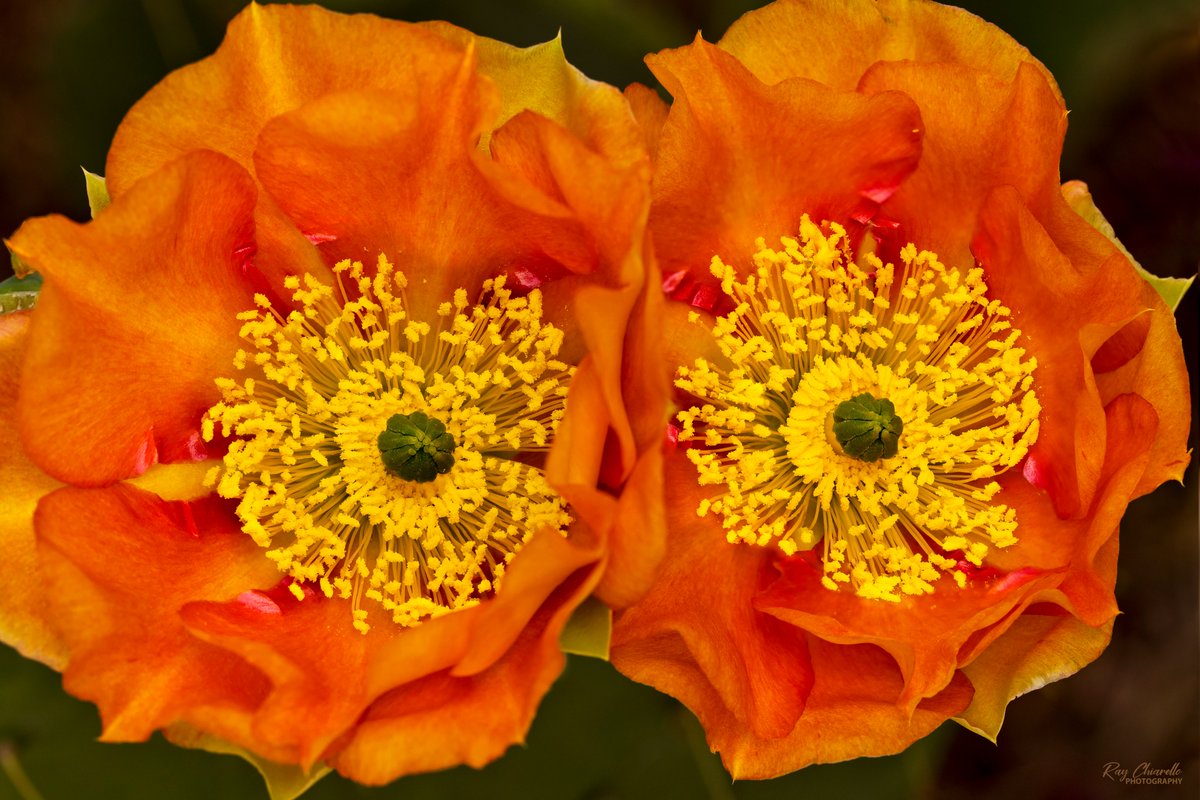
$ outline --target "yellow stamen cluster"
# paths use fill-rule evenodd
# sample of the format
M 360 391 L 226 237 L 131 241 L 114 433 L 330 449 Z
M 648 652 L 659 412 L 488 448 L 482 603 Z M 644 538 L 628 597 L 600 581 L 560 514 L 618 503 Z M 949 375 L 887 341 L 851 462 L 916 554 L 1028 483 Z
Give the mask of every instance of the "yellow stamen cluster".
M 982 269 L 954 270 L 909 244 L 902 252 L 900 269 L 866 253 L 855 264 L 843 228 L 831 223 L 827 233 L 804 217 L 798 241 L 784 237 L 780 253 L 759 240 L 754 272 L 739 282 L 734 270 L 714 257 L 711 270 L 736 308 L 713 322 L 711 331 L 725 359 L 719 364 L 700 359 L 678 370 L 676 385 L 703 403 L 680 412 L 681 437 L 693 440 L 687 455 L 697 468 L 700 484 L 722 487 L 696 511 L 720 515 L 729 541 L 778 546 L 788 556 L 823 542 L 824 585 L 831 590 L 848 583 L 862 597 L 898 601 L 904 596 L 933 593 L 933 583 L 948 571 L 960 586 L 966 582 L 958 559 L 980 566 L 990 548 L 1015 544 L 1015 510 L 993 501 L 1001 486 L 993 478 L 1019 463 L 1036 439 L 1040 406 L 1031 386 L 1036 362 L 1018 345 L 1021 335 L 1010 323 L 1010 310 L 988 297 Z M 863 392 L 891 400 L 904 426 L 896 456 L 868 463 L 846 455 L 832 433 L 833 411 L 841 403 Z
M 354 627 L 369 630 L 362 597 L 382 605 L 402 627 L 474 604 L 496 589 L 510 560 L 533 532 L 542 527 L 563 531 L 571 519 L 539 469 L 520 460 L 524 454 L 547 450 L 562 414 L 572 368 L 557 359 L 562 331 L 543 321 L 540 292 L 514 297 L 502 277 L 487 281 L 474 304 L 462 288 L 438 308 L 433 323 L 412 318 L 405 298 L 406 278 L 381 255 L 373 273 L 348 260 L 336 265 L 337 289 L 308 276 L 286 279 L 296 308 L 283 316 L 260 294 L 256 309 L 239 315 L 247 348 L 236 353 L 235 367 L 247 374 L 242 380 L 218 379 L 223 400 L 208 411 L 201 434 L 210 441 L 216 433 L 235 437 L 221 466 L 212 469 L 206 479 L 224 497 L 241 499 L 236 511 L 244 529 L 294 581 L 315 583 L 327 597 L 352 598 Z M 406 481 L 384 468 L 377 441 L 391 415 L 419 412 L 441 421 L 457 443 L 453 468 L 428 483 Z M 293 581 L 291 592 L 302 599 L 304 589 Z

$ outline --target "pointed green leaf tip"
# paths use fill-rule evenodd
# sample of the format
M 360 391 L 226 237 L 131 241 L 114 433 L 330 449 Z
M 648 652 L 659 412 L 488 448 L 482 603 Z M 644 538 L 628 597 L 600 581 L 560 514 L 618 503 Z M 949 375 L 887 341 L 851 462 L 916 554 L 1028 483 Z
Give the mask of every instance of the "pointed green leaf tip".
M 612 626 L 612 611 L 606 604 L 594 597 L 589 597 L 577 608 L 564 627 L 559 638 L 560 647 L 567 653 L 608 660 Z
M 87 195 L 92 217 L 94 218 L 109 205 L 111 201 L 106 184 L 106 179 L 102 176 L 90 172 L 86 169 L 81 168 L 84 173 Z
M 862 393 L 838 405 L 833 414 L 834 421 L 833 432 L 846 455 L 868 463 L 895 456 L 898 449 L 898 441 L 903 429 L 903 422 L 896 414 L 893 403 L 889 400 L 874 398 L 870 393 Z
M 430 482 L 440 474 L 448 472 L 455 462 L 453 454 L 456 444 L 442 422 L 417 411 L 410 415 L 396 414 L 389 419 L 385 431 L 377 438 L 383 464 L 392 473 L 403 479 L 419 483 Z

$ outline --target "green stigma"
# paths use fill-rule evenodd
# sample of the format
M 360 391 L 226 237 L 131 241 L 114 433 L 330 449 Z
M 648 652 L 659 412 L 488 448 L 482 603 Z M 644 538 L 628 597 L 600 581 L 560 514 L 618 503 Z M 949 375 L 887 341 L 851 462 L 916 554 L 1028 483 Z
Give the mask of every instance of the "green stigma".
M 456 443 L 442 422 L 418 411 L 408 415 L 396 414 L 389 418 L 385 430 L 378 436 L 378 445 L 384 466 L 392 473 L 405 480 L 421 483 L 433 481 L 437 475 L 447 473 L 456 461 L 453 455 Z
M 903 430 L 903 421 L 897 416 L 893 403 L 886 399 L 878 399 L 867 393 L 862 393 L 838 405 L 833 413 L 833 433 L 846 455 L 868 463 L 895 456 L 898 449 L 898 442 Z

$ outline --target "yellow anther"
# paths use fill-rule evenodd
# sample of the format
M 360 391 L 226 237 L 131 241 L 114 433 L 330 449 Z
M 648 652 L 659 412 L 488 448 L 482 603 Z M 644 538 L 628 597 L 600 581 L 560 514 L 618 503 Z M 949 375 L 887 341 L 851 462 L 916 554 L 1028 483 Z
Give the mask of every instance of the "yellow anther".
M 404 276 L 381 256 L 373 272 L 347 260 L 335 266 L 336 291 L 308 275 L 284 279 L 298 309 L 281 318 L 263 295 L 255 298 L 259 310 L 239 315 L 252 360 L 244 351 L 234 366 L 252 373 L 241 380 L 218 379 L 223 401 L 211 408 L 201 427 L 207 441 L 217 434 L 236 437 L 221 465 L 205 477 L 223 497 L 240 498 L 237 513 L 245 530 L 293 581 L 289 588 L 299 600 L 306 595 L 301 583 L 315 583 L 323 595 L 352 600 L 352 626 L 365 633 L 370 626 L 363 598 L 378 604 L 402 627 L 477 603 L 500 587 L 505 566 L 535 530 L 565 530 L 571 519 L 539 469 L 512 455 L 547 450 L 562 416 L 572 368 L 556 359 L 563 334 L 542 319 L 540 293 L 515 298 L 500 277 L 484 283 L 478 302 L 471 306 L 462 288 L 428 321 L 413 320 L 406 305 Z M 409 482 L 387 472 L 376 441 L 390 416 L 418 411 L 443 421 L 457 444 L 453 468 L 426 483 Z
M 677 417 L 700 485 L 720 487 L 696 509 L 698 514 L 717 513 L 731 542 L 774 544 L 787 556 L 823 542 L 824 585 L 832 590 L 846 583 L 861 597 L 897 603 L 904 595 L 928 594 L 947 571 L 961 587 L 967 578 L 955 568 L 960 559 L 981 565 L 990 549 L 1015 544 L 1015 511 L 994 501 L 1001 488 L 993 478 L 1020 462 L 1036 439 L 1040 406 L 1031 386 L 1036 361 L 1027 355 L 1001 301 L 989 299 L 982 269 L 956 270 L 910 244 L 902 249 L 900 269 L 867 253 L 855 263 L 844 229 L 834 223 L 823 229 L 804 216 L 798 239 L 783 238 L 781 252 L 767 248 L 760 238 L 752 272 L 742 278 L 718 257 L 709 266 L 735 309 L 710 324 L 724 362 L 700 360 L 679 368 L 675 385 L 703 401 Z M 889 400 L 904 423 L 896 454 L 870 463 L 846 455 L 833 434 L 833 411 L 845 401 L 863 393 Z

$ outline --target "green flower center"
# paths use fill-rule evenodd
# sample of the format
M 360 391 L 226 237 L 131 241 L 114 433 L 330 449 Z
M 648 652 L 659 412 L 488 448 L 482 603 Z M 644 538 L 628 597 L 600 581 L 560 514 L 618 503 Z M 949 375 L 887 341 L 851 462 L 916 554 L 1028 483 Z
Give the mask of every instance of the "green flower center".
M 389 418 L 385 430 L 378 436 L 378 445 L 382 461 L 387 470 L 403 479 L 417 483 L 431 482 L 439 475 L 448 472 L 455 462 L 453 454 L 457 444 L 442 422 L 417 411 L 409 415 L 395 414 Z
M 898 442 L 903 430 L 903 422 L 896 413 L 893 403 L 887 399 L 877 399 L 869 393 L 861 393 L 839 404 L 833 412 L 833 434 L 847 456 L 869 463 L 896 456 L 898 449 Z

